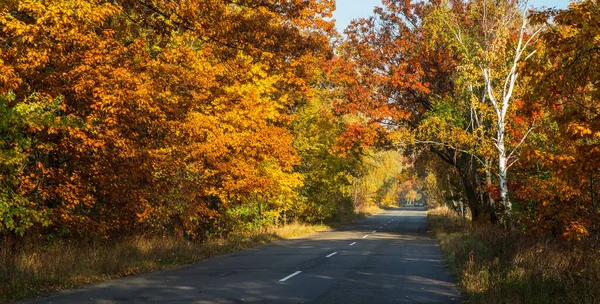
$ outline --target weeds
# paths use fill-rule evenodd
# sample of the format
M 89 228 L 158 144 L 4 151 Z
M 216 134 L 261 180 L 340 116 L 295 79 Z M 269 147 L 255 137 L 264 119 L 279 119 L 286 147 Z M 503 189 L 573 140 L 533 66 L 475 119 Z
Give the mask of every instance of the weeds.
M 225 239 L 214 239 L 199 243 L 176 237 L 163 237 L 141 236 L 116 240 L 95 242 L 59 240 L 50 245 L 31 243 L 24 246 L 17 252 L 12 252 L 5 246 L 0 247 L 0 302 L 34 296 L 61 289 L 77 287 L 89 283 L 161 269 L 166 269 L 194 262 L 218 255 L 241 250 L 276 240 L 304 236 L 328 229 L 325 225 L 290 224 L 279 228 L 270 228 L 260 233 L 249 233 L 231 234 Z
M 53 291 L 81 286 L 85 284 L 162 269 L 167 269 L 195 262 L 219 255 L 237 251 L 279 240 L 306 236 L 351 222 L 382 210 L 376 207 L 371 208 L 357 210 L 357 214 L 349 215 L 327 225 L 317 225 L 293 223 L 280 227 L 271 227 L 258 232 L 249 232 L 230 234 L 225 238 L 212 239 L 202 242 L 194 242 L 178 237 L 141 236 L 100 241 L 59 239 L 50 244 L 42 242 L 32 242 L 18 246 L 18 250 L 6 244 L 0 245 L 0 303 L 39 295 Z
M 436 208 L 428 212 L 430 226 L 435 236 L 439 240 L 448 264 L 457 277 L 467 302 L 472 303 L 600 303 L 600 243 L 598 239 L 589 239 L 576 242 L 572 242 L 550 236 L 535 238 L 529 237 L 517 232 L 508 232 L 489 224 L 474 225 L 445 208 Z

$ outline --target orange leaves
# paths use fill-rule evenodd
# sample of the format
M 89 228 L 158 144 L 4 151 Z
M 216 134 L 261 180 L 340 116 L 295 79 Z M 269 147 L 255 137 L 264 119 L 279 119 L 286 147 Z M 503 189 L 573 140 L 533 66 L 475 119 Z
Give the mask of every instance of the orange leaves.
M 589 234 L 589 232 L 587 228 L 585 228 L 589 226 L 589 222 L 584 224 L 576 221 L 572 221 L 565 227 L 565 231 L 562 235 L 562 237 L 569 239 L 576 240 L 580 240 L 585 237 Z
M 597 71 L 599 54 L 597 41 L 589 38 L 599 35 L 598 28 L 594 20 L 600 14 L 600 8 L 595 1 L 584 1 L 571 5 L 568 10 L 558 11 L 553 18 L 553 22 L 542 35 L 539 48 L 544 55 L 543 60 L 533 62 L 527 66 L 529 73 L 535 76 L 535 86 L 527 97 L 534 111 L 544 115 L 539 115 L 539 134 L 524 155 L 525 162 L 517 168 L 530 174 L 520 173 L 518 176 L 522 185 L 516 194 L 519 199 L 527 203 L 527 212 L 523 223 L 532 230 L 540 232 L 549 231 L 567 238 L 578 239 L 599 231 L 598 181 L 600 157 L 600 142 L 597 135 L 600 130 L 598 122 L 598 94 L 593 84 L 600 80 L 600 75 Z
M 412 141 L 410 137 L 398 139 L 399 132 L 395 132 L 397 128 L 414 130 L 423 118 L 424 114 L 432 108 L 432 98 L 446 93 L 451 89 L 450 80 L 456 61 L 452 54 L 446 50 L 436 49 L 440 46 L 426 44 L 424 37 L 427 31 L 423 24 L 432 6 L 421 2 L 405 1 L 385 1 L 385 8 L 377 10 L 373 18 L 356 20 L 346 31 L 347 39 L 340 47 L 340 58 L 334 61 L 332 68 L 333 79 L 343 90 L 345 98 L 336 105 L 344 113 L 352 113 L 364 117 L 375 130 L 387 129 L 387 134 L 394 143 L 406 144 Z
M 334 150 L 342 156 L 346 156 L 347 154 L 360 155 L 371 146 L 374 145 L 377 139 L 377 133 L 375 129 L 371 127 L 366 127 L 357 123 L 354 123 L 347 126 L 345 130 L 338 137 L 336 146 L 334 146 Z
M 289 193 L 300 180 L 291 171 L 300 160 L 291 145 L 292 139 L 288 126 L 292 119 L 290 108 L 308 97 L 315 63 L 330 55 L 327 33 L 331 32 L 333 24 L 323 19 L 330 15 L 333 1 L 183 1 L 60 1 L 4 1 L 0 14 L 0 39 L 11 42 L 0 46 L 0 94 L 14 89 L 16 98 L 8 107 L 43 109 L 25 100 L 34 92 L 50 100 L 62 96 L 55 123 L 39 122 L 27 116 L 27 140 L 36 139 L 27 160 L 42 163 L 42 169 L 26 163 L 25 169 L 35 173 L 34 177 L 25 174 L 18 185 L 37 207 L 48 206 L 57 225 L 90 234 L 112 234 L 147 226 L 158 229 L 168 227 L 195 236 L 210 221 L 214 221 L 228 202 L 255 192 L 276 196 L 276 192 Z

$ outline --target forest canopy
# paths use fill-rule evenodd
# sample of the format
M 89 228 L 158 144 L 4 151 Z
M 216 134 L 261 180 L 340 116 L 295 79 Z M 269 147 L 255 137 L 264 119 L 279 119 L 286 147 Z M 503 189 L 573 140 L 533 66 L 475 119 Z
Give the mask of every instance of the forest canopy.
M 574 1 L 566 10 L 536 10 L 517 0 L 428 1 L 384 0 L 370 18 L 355 20 L 340 36 L 331 20 L 334 0 L 207 0 L 175 1 L 153 0 L 88 1 L 78 0 L 1 0 L 0 11 L 0 235 L 13 241 L 38 236 L 72 238 L 106 238 L 144 233 L 168 234 L 199 240 L 236 231 L 282 225 L 294 221 L 313 223 L 343 218 L 370 206 L 392 206 L 418 200 L 468 211 L 473 221 L 488 221 L 531 234 L 549 233 L 578 240 L 599 232 L 598 176 L 600 172 L 600 57 L 600 7 L 597 0 Z

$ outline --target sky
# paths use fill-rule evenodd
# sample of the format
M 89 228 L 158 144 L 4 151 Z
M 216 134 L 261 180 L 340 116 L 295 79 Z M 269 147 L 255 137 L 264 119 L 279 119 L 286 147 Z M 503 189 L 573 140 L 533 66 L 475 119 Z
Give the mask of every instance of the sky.
M 375 6 L 381 6 L 381 0 L 337 0 L 336 9 L 333 16 L 336 20 L 336 27 L 341 34 L 344 28 L 349 24 L 351 20 L 356 18 L 367 17 L 371 15 Z M 531 4 L 537 7 L 555 7 L 561 9 L 565 8 L 569 5 L 569 0 L 530 0 Z

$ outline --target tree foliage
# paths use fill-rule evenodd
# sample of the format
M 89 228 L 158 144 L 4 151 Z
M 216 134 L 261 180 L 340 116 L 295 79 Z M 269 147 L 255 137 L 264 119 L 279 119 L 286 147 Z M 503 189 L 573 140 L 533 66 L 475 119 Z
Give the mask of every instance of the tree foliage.
M 529 96 L 524 113 L 529 116 L 543 114 L 543 123 L 538 127 L 537 134 L 523 154 L 524 161 L 519 168 L 521 172 L 517 180 L 519 187 L 516 195 L 524 202 L 523 207 L 526 212 L 522 223 L 534 231 L 549 231 L 573 238 L 579 238 L 593 232 L 599 231 L 598 175 L 600 168 L 600 135 L 599 102 L 600 98 L 598 87 L 600 80 L 599 66 L 600 52 L 600 30 L 597 25 L 600 20 L 600 5 L 596 0 L 570 4 L 569 9 L 556 12 L 541 12 L 537 16 L 543 23 L 549 15 L 553 15 L 552 22 L 542 36 L 539 47 L 543 55 L 540 59 L 529 64 L 528 69 L 532 76 L 539 81 Z
M 591 0 L 572 3 L 567 10 L 532 11 L 523 1 L 417 1 L 384 1 L 371 18 L 356 20 L 346 31 L 347 38 L 342 45 L 338 68 L 344 71 L 339 83 L 346 93 L 346 98 L 338 106 L 340 110 L 362 115 L 380 135 L 375 145 L 416 152 L 426 164 L 421 167 L 431 171 L 419 175 L 425 185 L 439 189 L 424 189 L 428 199 L 449 204 L 455 208 L 467 203 L 473 220 L 496 220 L 499 214 L 509 224 L 519 220 L 520 228 L 530 232 L 550 232 L 576 238 L 598 230 L 597 148 L 598 60 L 598 2 Z M 432 154 L 451 167 L 440 166 Z M 458 189 L 454 180 L 460 181 Z
M 565 10 L 528 11 L 521 1 L 456 0 L 448 1 L 385 0 L 371 18 L 354 20 L 337 44 L 330 16 L 335 4 L 333 0 L 249 0 L 169 1 L 159 0 L 81 1 L 3 0 L 0 9 L 0 235 L 13 238 L 30 235 L 104 237 L 145 232 L 168 233 L 198 239 L 297 220 L 315 222 L 342 218 L 368 206 L 396 205 L 400 200 L 416 201 L 421 193 L 429 204 L 448 204 L 463 213 L 467 206 L 474 221 L 496 221 L 498 214 L 524 231 L 580 238 L 599 230 L 598 180 L 600 157 L 599 92 L 599 12 L 597 0 L 579 1 Z
M 3 113 L 7 118 L 3 135 L 6 151 L 12 159 L 3 163 L 3 213 L 3 228 L 20 234 L 35 221 L 48 224 L 64 233 L 106 235 L 141 229 L 166 229 L 200 237 L 218 224 L 219 215 L 230 206 L 258 195 L 281 208 L 302 182 L 293 169 L 300 159 L 292 146 L 293 135 L 288 127 L 292 118 L 290 108 L 309 97 L 313 64 L 330 56 L 327 40 L 333 26 L 323 18 L 329 16 L 332 3 L 327 1 L 207 1 L 190 1 L 183 3 L 167 1 L 3 1 L 1 9 L 0 86 L 3 96 Z M 26 221 L 19 212 L 33 213 Z M 28 131 L 19 138 L 22 128 Z

